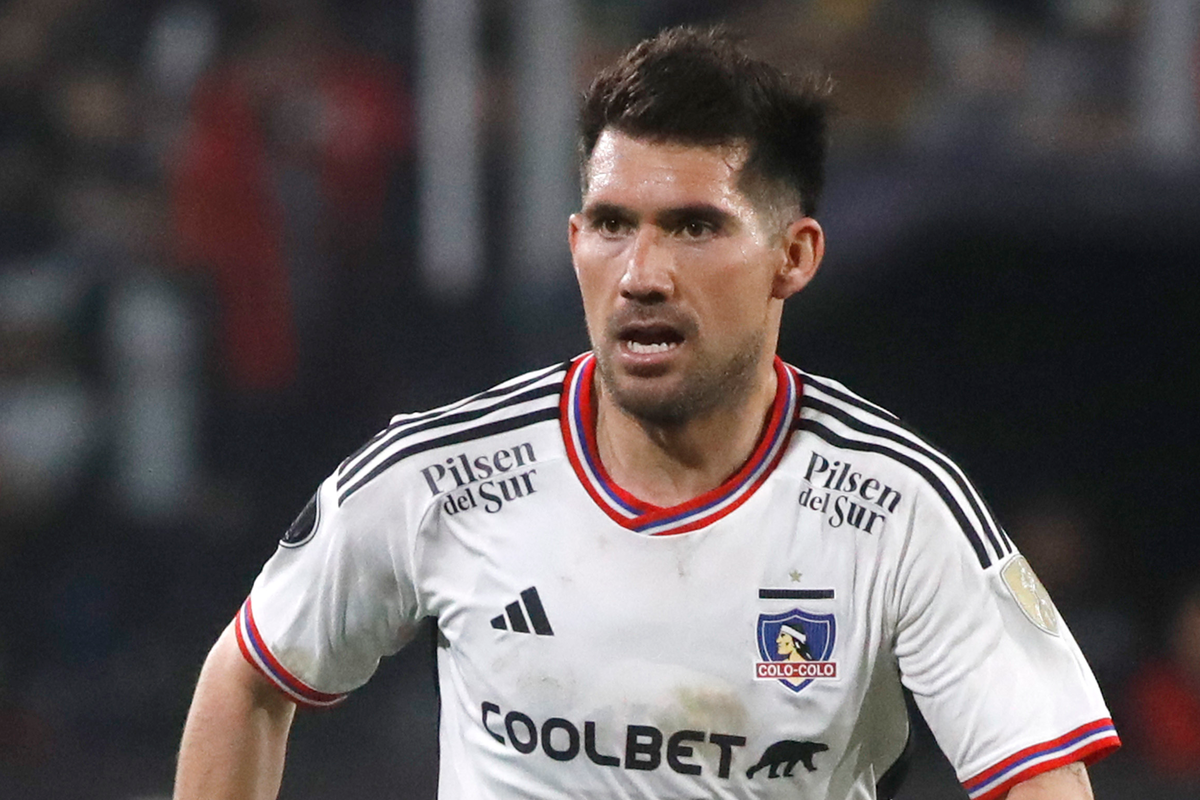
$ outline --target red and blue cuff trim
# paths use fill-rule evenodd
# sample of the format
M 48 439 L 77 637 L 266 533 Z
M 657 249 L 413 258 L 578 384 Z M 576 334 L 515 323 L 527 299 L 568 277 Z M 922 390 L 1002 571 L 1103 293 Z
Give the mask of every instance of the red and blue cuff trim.
M 711 524 L 743 504 L 768 477 L 784 453 L 799 405 L 801 389 L 798 375 L 777 357 L 774 364 L 777 386 L 770 417 L 763 434 L 752 455 L 740 469 L 720 486 L 688 502 L 670 507 L 655 506 L 638 499 L 615 484 L 600 461 L 595 436 L 596 413 L 594 391 L 595 357 L 589 352 L 572 363 L 565 380 L 560 419 L 567 455 L 583 487 L 605 513 L 623 527 L 651 535 L 664 535 L 688 532 Z
M 255 623 L 250 599 L 247 598 L 240 610 L 235 621 L 235 629 L 238 645 L 245 659 L 282 692 L 299 704 L 311 707 L 328 707 L 345 700 L 346 694 L 333 694 L 317 691 L 292 674 L 277 661 L 265 643 Z
M 1104 718 L 1079 727 L 1055 739 L 1023 749 L 990 768 L 963 782 L 971 800 L 994 800 L 1002 797 L 1016 785 L 1044 772 L 1078 761 L 1090 764 L 1109 755 L 1122 745 L 1110 718 Z

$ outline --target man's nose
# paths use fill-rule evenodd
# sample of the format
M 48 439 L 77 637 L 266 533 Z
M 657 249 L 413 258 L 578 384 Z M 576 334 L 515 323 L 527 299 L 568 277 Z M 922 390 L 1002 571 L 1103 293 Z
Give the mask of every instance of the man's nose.
M 620 290 L 623 296 L 645 302 L 660 302 L 670 297 L 673 291 L 674 264 L 670 251 L 661 238 L 662 232 L 650 226 L 644 226 L 636 235 L 630 246 L 625 271 L 620 283 Z

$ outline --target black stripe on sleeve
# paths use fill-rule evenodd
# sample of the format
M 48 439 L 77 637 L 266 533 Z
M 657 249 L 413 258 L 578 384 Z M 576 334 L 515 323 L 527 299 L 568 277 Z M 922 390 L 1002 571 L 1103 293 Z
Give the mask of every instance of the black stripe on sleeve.
M 887 439 L 927 457 L 946 472 L 965 498 L 972 512 L 981 523 L 982 528 L 998 558 L 1002 558 L 1008 550 L 998 538 L 998 526 L 992 517 L 989 509 L 985 512 L 976 501 L 976 494 L 965 478 L 952 462 L 943 455 L 932 448 L 922 445 L 921 441 L 910 439 L 895 432 L 871 425 L 824 401 L 807 396 L 804 401 L 804 406 L 828 415 L 840 421 L 848 427 L 861 433 Z
M 556 406 L 473 427 L 444 436 L 419 442 L 398 450 L 384 459 L 340 494 L 338 501 L 339 507 L 349 497 L 391 466 L 409 456 L 443 446 L 461 443 L 513 430 L 540 422 L 559 419 L 559 410 Z
M 393 432 L 383 441 L 373 448 L 338 478 L 336 487 L 340 489 L 348 483 L 375 458 L 388 448 L 410 436 L 425 431 L 460 423 L 469 422 L 503 408 L 557 394 L 561 391 L 561 384 L 553 383 L 519 394 L 513 395 L 488 406 L 446 414 Z
M 929 445 L 921 434 L 900 418 L 888 410 L 873 404 L 845 390 L 836 388 L 807 373 L 800 373 L 803 379 L 816 387 L 821 391 L 869 414 L 881 415 L 910 435 L 910 446 L 926 449 L 933 457 L 943 456 Z M 1004 544 L 1003 553 L 1011 553 L 1015 551 L 1015 546 L 983 497 L 977 492 L 969 490 L 968 481 L 960 468 L 947 459 L 943 466 L 953 475 L 967 497 L 978 501 L 986 515 L 981 517 L 990 527 Z
M 944 484 L 928 467 L 911 457 L 892 448 L 878 444 L 851 440 L 834 433 L 829 428 L 814 420 L 807 418 L 801 418 L 795 427 L 812 433 L 828 443 L 840 448 L 862 452 L 873 452 L 892 459 L 914 470 L 924 478 L 946 504 L 968 540 L 978 559 L 982 568 L 987 569 L 992 563 L 978 532 L 966 518 L 960 506 L 954 499 Z
M 402 429 L 407 429 L 426 421 L 451 414 L 473 403 L 516 393 L 556 372 L 567 370 L 571 364 L 567 361 L 540 371 L 511 385 L 501 385 L 451 404 L 421 413 L 404 416 L 395 420 L 385 428 L 374 435 L 341 463 L 341 469 L 346 468 L 379 441 Z M 552 385 L 560 387 L 561 381 Z
M 810 383 L 818 388 L 824 393 L 837 398 L 846 403 L 872 414 L 880 414 L 899 424 L 899 418 L 888 410 L 867 401 L 848 392 L 841 390 L 818 379 L 806 373 L 801 373 L 802 380 L 806 383 Z

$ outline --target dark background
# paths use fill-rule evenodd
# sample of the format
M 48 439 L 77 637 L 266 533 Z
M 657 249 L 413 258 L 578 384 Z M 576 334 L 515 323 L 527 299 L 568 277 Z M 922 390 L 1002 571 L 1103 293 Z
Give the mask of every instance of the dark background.
M 169 797 L 175 751 L 198 668 L 278 539 L 321 479 L 394 413 L 436 406 L 587 347 L 564 243 L 535 284 L 523 278 L 514 161 L 523 109 L 515 69 L 518 30 L 540 24 L 536 0 L 483 3 L 468 39 L 479 55 L 481 251 L 467 288 L 442 293 L 422 265 L 419 4 L 378 0 L 311 2 L 12 0 L 0 5 L 0 798 L 130 798 Z M 1186 798 L 1200 793 L 1200 767 L 1170 769 L 1157 760 L 1154 731 L 1168 725 L 1143 703 L 1152 668 L 1175 658 L 1182 597 L 1200 578 L 1200 539 L 1194 522 L 1200 235 L 1200 113 L 1197 106 L 1200 17 L 1175 0 L 812 0 L 808 2 L 590 2 L 568 4 L 577 27 L 562 32 L 583 85 L 595 65 L 666 23 L 723 20 L 744 30 L 753 46 L 789 69 L 820 67 L 835 76 L 839 106 L 822 220 L 830 245 L 820 276 L 787 310 L 780 351 L 793 364 L 834 378 L 898 414 L 962 464 L 1047 584 L 1099 677 L 1127 747 L 1091 771 L 1098 798 Z M 428 635 L 383 665 L 376 678 L 335 711 L 298 714 L 282 797 L 433 797 L 436 715 Z M 965 797 L 925 730 L 906 798 Z M 1174 79 L 1191 87 L 1174 106 L 1151 102 Z M 1182 63 L 1172 52 L 1161 20 L 1184 30 Z

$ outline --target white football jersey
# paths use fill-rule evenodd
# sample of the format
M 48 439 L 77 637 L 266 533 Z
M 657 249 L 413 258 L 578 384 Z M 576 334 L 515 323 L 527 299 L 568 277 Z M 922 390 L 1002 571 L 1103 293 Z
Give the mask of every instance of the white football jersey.
M 264 568 L 237 618 L 238 640 L 247 659 L 300 704 L 331 705 L 370 677 L 380 659 L 408 643 L 422 617 L 436 617 L 441 704 L 439 797 L 445 800 L 506 800 L 510 798 L 810 798 L 814 800 L 886 797 L 910 735 L 903 690 L 909 689 L 972 798 L 998 798 L 1015 783 L 1062 764 L 1099 759 L 1120 745 L 1104 702 L 1085 660 L 1040 583 L 959 469 L 884 411 L 831 382 L 776 362 L 777 394 L 769 421 L 753 456 L 725 484 L 676 508 L 651 507 L 612 483 L 596 454 L 591 356 L 586 355 L 426 414 L 401 416 L 328 477 Z

